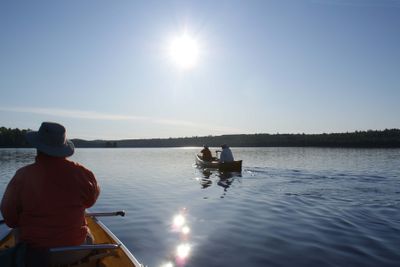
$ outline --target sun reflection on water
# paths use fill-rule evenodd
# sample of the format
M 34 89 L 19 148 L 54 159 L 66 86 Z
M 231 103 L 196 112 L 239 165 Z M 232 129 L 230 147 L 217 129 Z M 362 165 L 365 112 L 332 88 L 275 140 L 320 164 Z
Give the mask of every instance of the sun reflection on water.
M 185 266 L 188 262 L 189 258 L 191 254 L 192 247 L 189 241 L 189 236 L 191 229 L 188 224 L 187 215 L 187 211 L 185 207 L 172 217 L 171 228 L 171 233 L 175 233 L 179 235 L 175 236 L 178 238 L 178 244 L 174 245 L 175 249 L 171 251 L 171 253 L 166 262 L 165 262 L 159 267 L 173 267 L 177 266 L 181 267 Z
M 176 255 L 179 259 L 183 260 L 187 258 L 189 256 L 190 250 L 190 246 L 191 245 L 183 243 L 185 244 L 179 244 L 176 250 Z
M 186 235 L 186 234 L 190 233 L 190 228 L 189 227 L 185 225 L 184 227 L 183 225 L 181 232 Z
M 174 215 L 173 224 L 173 228 L 179 230 L 180 230 L 185 223 L 185 221 L 186 221 L 184 216 L 182 215 L 184 214 L 179 214 L 175 216 Z
M 161 267 L 174 267 L 174 264 L 172 262 L 169 262 L 162 264 Z

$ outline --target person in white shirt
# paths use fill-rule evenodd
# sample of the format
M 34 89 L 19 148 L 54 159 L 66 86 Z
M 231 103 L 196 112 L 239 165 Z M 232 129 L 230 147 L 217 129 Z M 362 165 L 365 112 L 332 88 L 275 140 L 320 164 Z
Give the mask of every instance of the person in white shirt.
M 233 162 L 234 160 L 234 158 L 232 152 L 229 147 L 225 144 L 223 144 L 222 146 L 221 144 L 222 151 L 220 155 L 220 157 L 219 161 L 222 162 Z

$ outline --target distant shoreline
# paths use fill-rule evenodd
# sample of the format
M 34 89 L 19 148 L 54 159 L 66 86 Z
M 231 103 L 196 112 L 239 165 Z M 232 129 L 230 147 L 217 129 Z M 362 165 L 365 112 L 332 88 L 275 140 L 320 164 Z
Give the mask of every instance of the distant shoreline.
M 212 136 L 169 138 L 137 139 L 115 140 L 93 140 L 71 139 L 77 148 L 146 148 L 181 147 L 199 147 L 205 144 L 211 147 L 218 147 L 222 144 L 227 144 L 232 147 L 312 147 L 353 148 L 400 148 L 400 129 L 387 129 L 383 130 L 374 130 L 350 132 L 346 133 L 314 134 L 243 134 Z M 25 148 L 32 147 L 25 141 L 25 135 L 28 130 L 23 130 L 0 127 L 0 148 Z

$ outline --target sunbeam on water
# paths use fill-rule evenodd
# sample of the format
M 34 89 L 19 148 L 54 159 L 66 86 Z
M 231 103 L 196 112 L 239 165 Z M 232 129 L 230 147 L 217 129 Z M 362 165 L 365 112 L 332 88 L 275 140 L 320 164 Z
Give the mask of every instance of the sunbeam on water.
M 163 264 L 159 267 L 174 267 L 174 264 L 172 262 L 168 262 Z
M 178 244 L 176 251 L 176 255 L 179 260 L 186 260 L 190 253 L 190 245 L 188 244 L 180 244 L 179 246 Z
M 172 225 L 175 227 L 173 228 L 181 228 L 185 223 L 185 217 L 181 214 L 179 214 L 174 217 L 174 221 Z
M 189 234 L 191 230 L 188 224 L 187 215 L 187 208 L 182 208 L 179 212 L 172 217 L 171 228 L 171 233 L 173 233 L 178 242 L 174 250 L 173 255 L 173 263 L 171 260 L 170 256 L 168 261 L 161 266 L 163 267 L 184 266 L 187 264 L 190 255 L 191 249 L 191 245 L 187 242 L 189 242 Z
M 182 233 L 186 235 L 186 234 L 190 233 L 190 228 L 187 226 L 183 226 L 182 229 Z

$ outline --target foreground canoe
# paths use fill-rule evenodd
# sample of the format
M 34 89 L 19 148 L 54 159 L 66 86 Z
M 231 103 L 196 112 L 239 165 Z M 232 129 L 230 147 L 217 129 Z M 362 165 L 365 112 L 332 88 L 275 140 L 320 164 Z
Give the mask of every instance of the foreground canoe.
M 241 172 L 242 168 L 242 160 L 230 162 L 221 163 L 215 158 L 214 157 L 212 161 L 206 161 L 202 160 L 201 156 L 197 154 L 195 156 L 196 164 L 201 167 L 203 168 L 218 169 L 219 171 L 230 172 Z
M 58 257 L 56 255 L 62 251 L 72 251 L 83 250 L 90 254 L 77 263 L 68 266 L 85 267 L 95 267 L 99 266 L 104 267 L 139 267 L 143 266 L 139 262 L 118 238 L 101 222 L 96 217 L 88 216 L 86 219 L 90 230 L 94 237 L 95 241 L 95 245 L 84 245 L 80 246 L 51 249 L 51 257 Z M 15 240 L 10 230 L 0 241 L 0 249 L 9 248 L 15 246 Z

